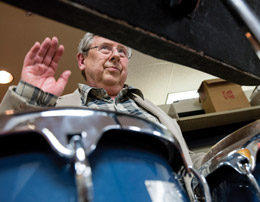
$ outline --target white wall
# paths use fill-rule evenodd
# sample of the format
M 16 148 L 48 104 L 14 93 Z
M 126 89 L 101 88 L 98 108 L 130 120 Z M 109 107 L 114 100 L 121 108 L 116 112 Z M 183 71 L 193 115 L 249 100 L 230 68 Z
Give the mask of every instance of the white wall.
M 143 92 L 145 97 L 153 102 L 158 105 L 166 103 L 167 94 L 174 92 L 180 92 L 184 91 L 197 90 L 203 80 L 208 79 L 216 78 L 217 77 L 184 66 L 156 59 L 150 56 L 148 56 L 134 50 L 132 60 L 130 60 L 129 66 L 129 70 L 127 83 L 141 89 Z

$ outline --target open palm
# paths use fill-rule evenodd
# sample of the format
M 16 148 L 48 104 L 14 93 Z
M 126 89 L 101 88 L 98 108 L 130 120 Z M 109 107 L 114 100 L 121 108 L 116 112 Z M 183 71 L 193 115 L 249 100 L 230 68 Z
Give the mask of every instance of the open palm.
M 64 51 L 64 47 L 62 45 L 58 45 L 58 40 L 55 36 L 51 39 L 47 37 L 42 43 L 36 42 L 27 54 L 24 60 L 24 62 L 21 76 L 21 80 L 22 80 L 32 85 L 37 87 L 46 92 L 59 96 L 62 94 L 68 81 L 68 79 L 71 73 L 70 71 L 64 71 L 56 81 L 55 74 L 58 67 L 58 63 Z

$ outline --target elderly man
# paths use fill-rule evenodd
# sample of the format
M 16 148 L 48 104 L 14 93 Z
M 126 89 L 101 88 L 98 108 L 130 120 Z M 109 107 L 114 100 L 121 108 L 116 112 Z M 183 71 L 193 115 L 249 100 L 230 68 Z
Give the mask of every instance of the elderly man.
M 171 118 L 160 109 L 149 101 L 144 99 L 141 91 L 125 84 L 127 78 L 128 66 L 128 61 L 131 55 L 131 49 L 121 44 L 87 32 L 84 36 L 79 45 L 79 51 L 77 55 L 78 65 L 86 81 L 86 84 L 79 84 L 79 88 L 72 94 L 61 96 L 71 73 L 70 71 L 64 71 L 57 80 L 54 77 L 60 59 L 64 51 L 64 47 L 58 44 L 58 39 L 55 37 L 51 38 L 46 38 L 42 43 L 36 42 L 27 54 L 24 61 L 21 75 L 21 79 L 18 86 L 11 86 L 8 90 L 0 106 L 0 112 L 2 113 L 8 110 L 18 111 L 44 107 L 55 107 L 73 106 L 84 107 L 114 111 L 135 115 L 152 121 L 156 123 L 160 123 L 167 127 L 170 132 L 177 138 L 183 148 L 184 154 L 191 164 L 190 156 L 181 132 L 176 120 Z

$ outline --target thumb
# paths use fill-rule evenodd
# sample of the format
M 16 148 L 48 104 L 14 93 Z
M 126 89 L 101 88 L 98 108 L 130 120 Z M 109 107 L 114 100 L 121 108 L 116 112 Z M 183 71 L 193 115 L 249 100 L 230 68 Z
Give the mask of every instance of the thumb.
M 60 76 L 58 79 L 56 84 L 60 87 L 60 88 L 65 89 L 65 87 L 67 84 L 69 78 L 71 74 L 71 71 L 67 70 L 68 71 L 64 71 Z

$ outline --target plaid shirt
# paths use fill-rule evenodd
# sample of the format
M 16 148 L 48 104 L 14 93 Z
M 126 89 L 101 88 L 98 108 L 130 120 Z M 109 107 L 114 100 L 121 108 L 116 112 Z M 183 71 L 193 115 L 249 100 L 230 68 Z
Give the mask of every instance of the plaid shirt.
M 111 111 L 115 111 L 128 114 L 135 115 L 154 122 L 159 122 L 159 120 L 144 109 L 137 105 L 135 101 L 132 98 L 133 94 L 136 94 L 143 98 L 143 94 L 139 89 L 126 85 L 124 87 L 114 99 L 111 98 L 104 89 L 91 87 L 87 85 L 83 84 L 79 84 L 79 88 L 81 95 L 81 99 L 82 107 L 85 107 L 95 109 L 101 109 Z M 20 81 L 15 91 L 19 95 L 23 97 L 29 104 L 37 106 L 48 107 L 53 107 L 56 105 L 56 101 L 58 97 L 52 94 L 44 92 L 40 89 L 27 83 L 23 81 Z

